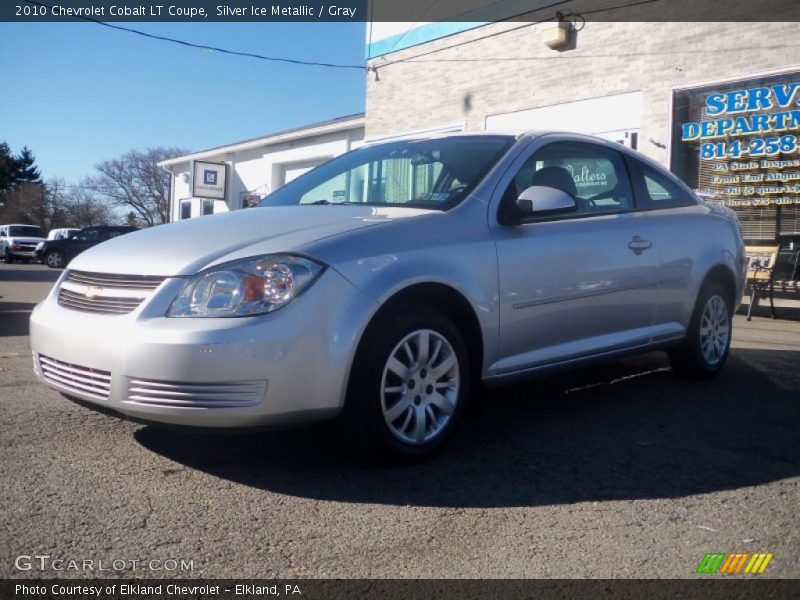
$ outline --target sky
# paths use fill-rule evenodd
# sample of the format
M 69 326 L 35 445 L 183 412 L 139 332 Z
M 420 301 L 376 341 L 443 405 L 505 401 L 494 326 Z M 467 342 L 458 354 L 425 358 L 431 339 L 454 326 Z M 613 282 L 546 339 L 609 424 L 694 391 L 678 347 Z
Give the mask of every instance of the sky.
M 129 150 L 166 145 L 196 151 L 327 119 L 364 111 L 365 77 L 363 71 L 287 65 L 188 48 L 89 23 L 0 23 L 0 141 L 5 140 L 16 153 L 25 145 L 32 150 L 45 180 L 58 176 L 73 182 L 92 173 L 95 163 L 122 155 Z M 150 33 L 240 51 L 325 62 L 364 64 L 365 23 L 118 23 Z

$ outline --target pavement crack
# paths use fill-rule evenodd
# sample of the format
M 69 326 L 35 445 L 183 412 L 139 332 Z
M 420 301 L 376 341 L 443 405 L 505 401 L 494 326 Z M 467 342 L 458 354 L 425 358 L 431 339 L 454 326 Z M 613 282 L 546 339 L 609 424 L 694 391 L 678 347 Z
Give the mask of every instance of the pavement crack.
M 141 528 L 147 529 L 149 525 L 149 521 L 152 516 L 154 512 L 152 501 L 149 495 L 144 495 L 147 505 L 147 510 L 142 521 Z

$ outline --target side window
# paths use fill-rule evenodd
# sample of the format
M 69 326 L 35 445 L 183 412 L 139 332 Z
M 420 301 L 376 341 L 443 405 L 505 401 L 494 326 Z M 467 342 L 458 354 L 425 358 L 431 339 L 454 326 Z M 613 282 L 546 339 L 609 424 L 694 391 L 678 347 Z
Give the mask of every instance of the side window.
M 180 219 L 182 220 L 186 219 L 191 218 L 191 200 L 183 200 L 180 204 Z
M 679 185 L 664 173 L 640 161 L 628 157 L 628 163 L 637 197 L 637 205 L 641 208 L 666 208 L 692 205 L 697 202 Z
M 633 208 L 632 194 L 624 161 L 619 153 L 603 146 L 578 142 L 555 142 L 540 149 L 522 166 L 512 181 L 503 198 L 501 210 L 514 210 L 517 197 L 528 187 L 536 185 L 554 187 L 566 192 L 576 200 L 577 207 L 576 211 L 560 218 L 622 212 Z
M 99 230 L 95 229 L 86 229 L 81 232 L 75 236 L 75 239 L 81 241 L 98 241 L 100 238 L 100 234 Z

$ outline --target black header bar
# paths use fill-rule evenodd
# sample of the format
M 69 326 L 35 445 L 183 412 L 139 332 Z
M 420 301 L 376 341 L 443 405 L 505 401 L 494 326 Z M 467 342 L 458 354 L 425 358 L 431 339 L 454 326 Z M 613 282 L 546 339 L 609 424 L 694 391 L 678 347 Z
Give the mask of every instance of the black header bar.
M 108 0 L 3 0 L 0 4 L 0 22 L 79 22 L 86 19 L 113 22 L 167 22 L 171 21 L 202 22 L 488 22 L 506 21 L 538 22 L 576 15 L 587 21 L 607 21 L 736 22 L 748 21 L 775 22 L 800 21 L 800 2 L 796 0 L 439 0 L 435 3 L 428 0 L 285 0 Z

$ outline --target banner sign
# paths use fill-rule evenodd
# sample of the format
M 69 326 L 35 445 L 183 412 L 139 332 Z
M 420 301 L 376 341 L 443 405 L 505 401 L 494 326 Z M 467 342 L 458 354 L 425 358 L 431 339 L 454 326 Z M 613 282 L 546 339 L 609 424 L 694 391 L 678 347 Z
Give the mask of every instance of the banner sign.
M 194 161 L 192 167 L 192 196 L 198 198 L 205 198 L 223 200 L 226 198 L 226 186 L 227 164 L 201 161 Z

